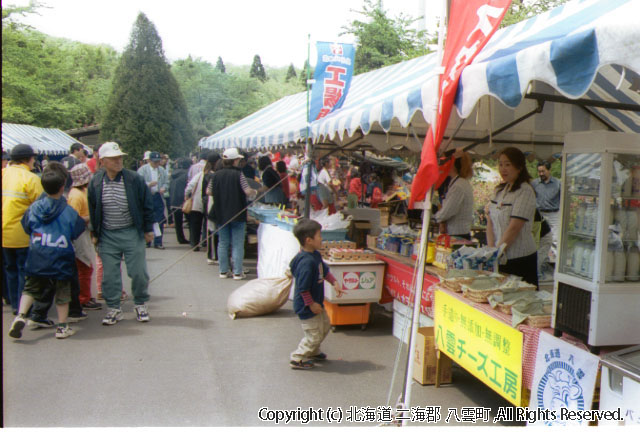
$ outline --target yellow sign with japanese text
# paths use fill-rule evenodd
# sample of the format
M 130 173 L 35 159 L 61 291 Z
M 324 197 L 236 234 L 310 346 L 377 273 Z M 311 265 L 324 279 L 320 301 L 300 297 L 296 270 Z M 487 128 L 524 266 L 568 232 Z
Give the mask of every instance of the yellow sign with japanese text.
M 510 402 L 517 406 L 521 405 L 523 334 L 519 331 L 482 312 L 477 310 L 443 291 L 435 290 L 435 323 L 436 347 L 446 355 Z

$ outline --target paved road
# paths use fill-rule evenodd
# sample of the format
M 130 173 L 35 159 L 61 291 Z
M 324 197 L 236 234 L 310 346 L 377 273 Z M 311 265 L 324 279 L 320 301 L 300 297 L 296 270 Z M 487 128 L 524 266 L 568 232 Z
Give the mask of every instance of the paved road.
M 102 311 L 89 311 L 89 318 L 74 327 L 78 334 L 66 340 L 55 340 L 51 330 L 25 331 L 22 340 L 15 341 L 7 336 L 12 317 L 9 307 L 3 306 L 3 414 L 5 427 L 274 426 L 273 422 L 259 420 L 259 409 L 341 408 L 344 415 L 350 407 L 386 406 L 399 341 L 392 336 L 392 319 L 381 309 L 374 309 L 369 327 L 364 332 L 358 327 L 344 327 L 329 335 L 322 347 L 331 360 L 311 371 L 293 371 L 288 366 L 288 357 L 303 334 L 290 302 L 273 315 L 231 321 L 226 312 L 226 297 L 243 282 L 219 279 L 217 266 L 207 265 L 205 252 L 192 253 L 151 285 L 150 323 L 136 323 L 131 300 L 124 303 L 125 320 L 112 327 L 101 326 Z M 454 383 L 440 387 L 413 385 L 412 406 L 440 406 L 443 426 L 448 407 L 492 407 L 491 417 L 496 416 L 498 407 L 510 404 L 465 372 L 454 365 Z M 165 251 L 147 249 L 149 272 L 153 278 L 184 254 L 188 248 L 176 244 L 172 230 L 167 230 Z M 393 386 L 392 402 L 400 394 L 403 380 L 400 372 Z M 312 426 L 327 426 L 327 420 L 308 424 Z M 351 423 L 342 425 L 370 426 L 376 423 Z M 247 260 L 247 266 L 253 266 L 255 278 L 255 261 Z

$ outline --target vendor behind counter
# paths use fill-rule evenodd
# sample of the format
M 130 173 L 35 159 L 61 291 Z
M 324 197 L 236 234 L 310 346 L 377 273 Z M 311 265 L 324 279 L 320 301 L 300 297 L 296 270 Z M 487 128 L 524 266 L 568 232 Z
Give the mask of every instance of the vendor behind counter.
M 470 233 L 473 220 L 474 200 L 473 189 L 469 181 L 473 175 L 472 162 L 471 158 L 467 152 L 462 152 L 458 154 L 454 154 L 455 159 L 449 174 L 451 178 L 446 195 L 442 203 L 442 207 L 435 215 L 436 220 L 439 224 L 439 233 L 445 233 L 460 238 L 471 239 Z

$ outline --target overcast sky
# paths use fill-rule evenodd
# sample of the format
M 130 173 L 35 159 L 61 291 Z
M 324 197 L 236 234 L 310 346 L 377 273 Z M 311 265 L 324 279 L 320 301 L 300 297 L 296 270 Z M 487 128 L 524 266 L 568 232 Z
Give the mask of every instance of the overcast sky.
M 215 63 L 219 55 L 227 63 L 239 65 L 251 63 L 254 55 L 259 54 L 264 65 L 272 66 L 288 66 L 292 61 L 297 68 L 301 68 L 307 56 L 307 34 L 311 34 L 312 50 L 310 63 L 315 64 L 314 41 L 353 42 L 351 35 L 339 36 L 342 27 L 358 16 L 353 10 L 362 10 L 363 0 L 182 0 L 178 2 L 165 0 L 41 0 L 48 7 L 39 9 L 39 15 L 30 15 L 20 20 L 47 34 L 93 44 L 107 44 L 121 52 L 128 43 L 132 26 L 139 12 L 144 12 L 155 25 L 163 42 L 165 53 L 170 62 L 190 55 Z M 433 31 L 442 0 L 387 0 L 382 4 L 392 17 L 402 12 L 415 18 L 423 14 L 421 10 L 426 9 L 427 27 Z M 29 0 L 6 0 L 3 4 L 26 5 Z

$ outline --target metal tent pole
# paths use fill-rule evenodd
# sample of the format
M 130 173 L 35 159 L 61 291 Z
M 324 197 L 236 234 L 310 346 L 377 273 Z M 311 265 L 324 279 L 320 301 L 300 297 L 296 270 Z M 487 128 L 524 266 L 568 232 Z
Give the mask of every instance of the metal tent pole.
M 413 376 L 415 345 L 416 337 L 419 326 L 420 309 L 424 282 L 424 271 L 425 267 L 428 235 L 431 216 L 431 204 L 434 187 L 432 186 L 425 198 L 423 210 L 423 218 L 420 249 L 417 265 L 419 267 L 414 298 L 413 317 L 412 321 L 410 338 L 409 342 L 407 368 L 405 375 L 404 398 L 403 403 L 404 409 L 410 409 L 411 395 L 411 389 L 413 381 Z M 439 74 L 441 75 L 444 71 L 442 67 L 443 49 L 446 25 L 446 21 L 448 14 L 448 0 L 442 0 L 442 17 L 440 21 L 438 48 L 438 63 L 440 66 Z M 402 426 L 406 426 L 408 421 L 407 419 L 403 419 Z M 434 120 L 432 131 L 435 135 L 435 118 Z

